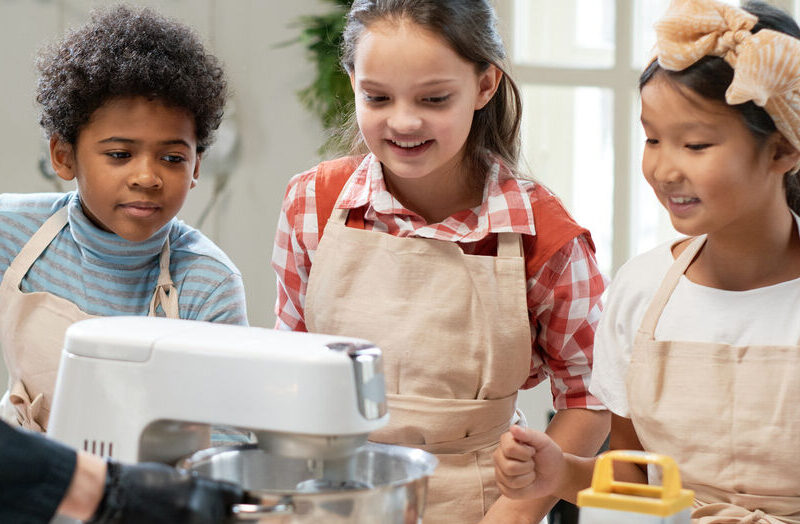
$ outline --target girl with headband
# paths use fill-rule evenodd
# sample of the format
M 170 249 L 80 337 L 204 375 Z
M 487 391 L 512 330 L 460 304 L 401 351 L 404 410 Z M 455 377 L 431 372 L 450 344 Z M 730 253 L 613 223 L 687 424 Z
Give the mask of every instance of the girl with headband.
M 800 28 L 788 15 L 761 2 L 747 2 L 741 9 L 713 0 L 674 0 L 657 26 L 657 57 L 640 76 L 641 119 L 647 137 L 643 159 L 643 174 L 670 216 L 674 228 L 688 237 L 666 244 L 629 261 L 615 277 L 598 331 L 590 391 L 612 411 L 611 449 L 641 449 L 673 456 L 680 466 L 684 486 L 696 491 L 696 505 L 692 516 L 695 523 L 800 523 L 800 321 L 800 254 L 798 170 L 800 140 Z M 562 452 L 546 435 L 512 426 L 495 454 L 497 480 L 505 496 L 524 498 L 555 494 L 574 502 L 578 490 L 589 486 L 594 462 Z M 615 479 L 659 483 L 656 472 L 617 462 Z

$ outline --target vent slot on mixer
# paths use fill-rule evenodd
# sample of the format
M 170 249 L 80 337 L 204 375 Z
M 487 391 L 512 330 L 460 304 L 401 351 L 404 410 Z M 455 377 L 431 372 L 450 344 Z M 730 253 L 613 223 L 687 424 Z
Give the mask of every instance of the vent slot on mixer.
M 113 457 L 113 443 L 111 442 L 106 443 L 105 441 L 91 440 L 85 439 L 83 447 L 84 451 L 91 453 L 100 457 Z

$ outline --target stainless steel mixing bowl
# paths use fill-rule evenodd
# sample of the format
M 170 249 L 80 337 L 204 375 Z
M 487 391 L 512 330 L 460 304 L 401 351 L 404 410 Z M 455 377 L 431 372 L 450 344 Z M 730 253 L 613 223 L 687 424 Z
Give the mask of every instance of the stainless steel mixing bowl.
M 433 455 L 414 448 L 368 443 L 348 456 L 324 461 L 283 456 L 265 452 L 253 444 L 203 450 L 180 462 L 178 466 L 211 478 L 235 482 L 261 499 L 260 504 L 234 506 L 234 513 L 240 521 L 259 521 L 264 523 L 298 524 L 303 523 L 350 524 L 355 523 L 416 524 L 421 522 L 428 480 L 438 461 Z

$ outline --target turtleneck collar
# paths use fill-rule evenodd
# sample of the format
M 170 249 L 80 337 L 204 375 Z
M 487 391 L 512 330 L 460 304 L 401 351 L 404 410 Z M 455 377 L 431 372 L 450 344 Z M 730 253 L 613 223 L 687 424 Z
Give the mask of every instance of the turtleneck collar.
M 83 211 L 79 196 L 76 190 L 72 195 L 68 204 L 68 222 L 72 236 L 78 245 L 83 257 L 92 264 L 108 269 L 128 270 L 141 268 L 152 264 L 154 259 L 158 258 L 175 220 L 175 217 L 145 241 L 137 242 L 127 240 L 114 233 L 101 230 L 87 217 Z

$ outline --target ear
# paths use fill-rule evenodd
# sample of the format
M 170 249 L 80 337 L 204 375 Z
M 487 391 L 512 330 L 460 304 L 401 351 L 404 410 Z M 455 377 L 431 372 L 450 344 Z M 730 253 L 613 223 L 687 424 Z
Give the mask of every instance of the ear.
M 76 175 L 75 168 L 75 158 L 73 145 L 56 136 L 51 136 L 49 144 L 51 165 L 58 176 L 64 180 L 69 181 L 74 179 Z
M 478 87 L 479 89 L 474 109 L 477 111 L 483 108 L 491 100 L 498 88 L 501 80 L 503 76 L 503 72 L 495 64 L 490 64 L 488 68 L 479 74 L 478 79 Z
M 781 133 L 777 132 L 775 134 L 776 137 L 771 162 L 773 171 L 781 175 L 793 170 L 800 161 L 800 153 Z
M 352 91 L 355 93 L 356 89 L 355 88 L 355 78 L 353 73 L 348 73 L 348 75 L 350 82 Z
M 198 152 L 196 156 L 196 160 L 194 168 L 190 185 L 190 189 L 196 187 L 199 175 L 201 162 L 203 153 Z

